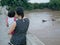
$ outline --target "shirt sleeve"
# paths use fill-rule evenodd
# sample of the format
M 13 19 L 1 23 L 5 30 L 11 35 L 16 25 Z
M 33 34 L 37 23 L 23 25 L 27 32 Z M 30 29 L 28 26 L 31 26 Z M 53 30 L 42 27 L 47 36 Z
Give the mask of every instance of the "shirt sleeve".
M 14 21 L 16 21 L 16 17 L 14 17 Z

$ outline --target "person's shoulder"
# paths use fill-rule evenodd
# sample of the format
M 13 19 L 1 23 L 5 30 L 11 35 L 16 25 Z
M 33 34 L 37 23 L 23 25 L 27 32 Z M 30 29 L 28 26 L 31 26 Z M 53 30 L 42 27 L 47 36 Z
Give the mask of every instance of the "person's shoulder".
M 24 20 L 29 21 L 29 18 L 25 17 Z
M 24 18 L 25 22 L 27 22 L 28 25 L 30 22 L 29 18 Z

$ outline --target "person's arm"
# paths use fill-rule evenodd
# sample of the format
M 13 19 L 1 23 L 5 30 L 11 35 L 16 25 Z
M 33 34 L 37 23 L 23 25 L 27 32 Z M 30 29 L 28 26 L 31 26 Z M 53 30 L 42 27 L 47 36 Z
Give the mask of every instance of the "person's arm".
M 16 17 L 14 17 L 14 21 L 16 21 Z
M 8 27 L 9 26 L 8 23 L 8 16 L 6 19 L 6 26 Z
M 16 26 L 16 22 L 14 22 L 11 26 L 8 33 L 10 36 L 11 34 L 14 30 Z

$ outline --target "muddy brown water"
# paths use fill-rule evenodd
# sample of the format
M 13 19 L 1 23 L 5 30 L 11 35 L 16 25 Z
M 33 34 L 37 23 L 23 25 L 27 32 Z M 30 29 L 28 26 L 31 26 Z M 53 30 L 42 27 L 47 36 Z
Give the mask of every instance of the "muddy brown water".
M 42 41 L 45 45 L 60 45 L 60 11 L 56 11 L 46 10 L 34 10 L 32 11 L 27 11 L 25 12 L 25 16 L 29 18 L 30 20 L 29 32 L 30 32 L 34 35 L 38 37 L 38 39 Z M 6 41 L 7 38 L 8 37 L 4 35 L 7 35 L 6 30 L 8 29 L 5 29 L 6 27 L 4 21 L 5 23 L 5 20 L 6 16 L 1 15 L 0 18 L 0 37 L 1 35 L 0 40 L 0 44 L 2 45 L 4 43 L 4 44 L 7 43 L 7 39 Z M 44 20 L 45 20 L 45 22 L 41 21 Z M 4 39 L 4 37 L 5 37 L 5 38 Z M 4 27 L 4 26 L 5 26 L 5 27 Z M 4 41 L 4 40 L 5 40 L 5 41 Z
M 32 11 L 27 14 L 25 14 L 30 20 L 30 24 L 29 31 L 33 34 L 37 36 L 44 44 L 45 42 L 45 45 L 60 45 L 60 11 L 56 11 L 46 10 L 36 10 L 38 11 L 33 11 L 32 13 Z M 46 22 L 42 22 L 42 20 L 46 20 Z

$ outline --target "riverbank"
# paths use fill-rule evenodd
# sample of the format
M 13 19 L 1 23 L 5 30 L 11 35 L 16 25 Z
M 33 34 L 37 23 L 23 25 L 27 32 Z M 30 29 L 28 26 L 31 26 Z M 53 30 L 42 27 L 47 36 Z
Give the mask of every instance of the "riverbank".
M 45 8 L 46 9 L 41 9 L 29 10 L 25 10 L 24 13 L 26 14 L 31 13 L 34 12 L 32 13 L 37 12 L 47 12 L 56 13 L 60 13 L 60 11 L 57 11 Z

